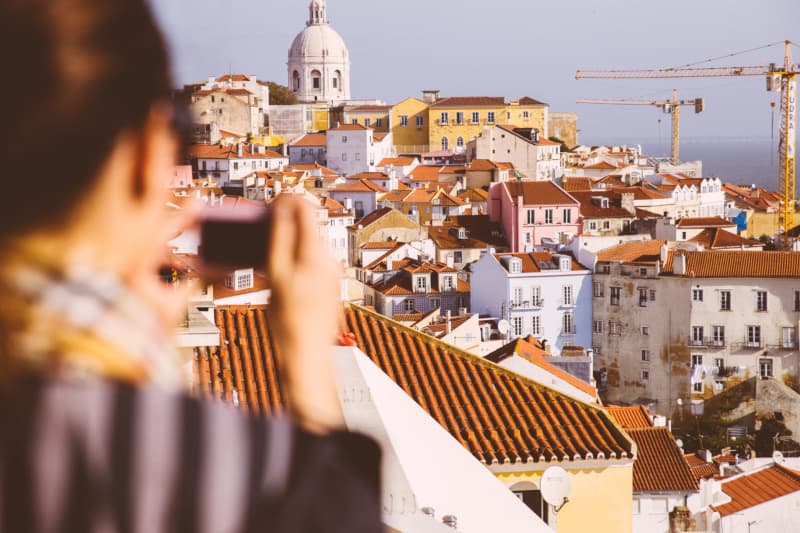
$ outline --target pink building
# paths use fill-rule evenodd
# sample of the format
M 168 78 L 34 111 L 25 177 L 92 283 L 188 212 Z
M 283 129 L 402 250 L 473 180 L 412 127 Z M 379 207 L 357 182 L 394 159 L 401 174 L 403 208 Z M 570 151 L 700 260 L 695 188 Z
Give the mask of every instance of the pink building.
M 490 189 L 489 212 L 491 221 L 501 221 L 512 252 L 533 251 L 535 246 L 559 242 L 565 235 L 580 235 L 580 203 L 563 189 L 551 181 L 509 181 L 493 184 Z

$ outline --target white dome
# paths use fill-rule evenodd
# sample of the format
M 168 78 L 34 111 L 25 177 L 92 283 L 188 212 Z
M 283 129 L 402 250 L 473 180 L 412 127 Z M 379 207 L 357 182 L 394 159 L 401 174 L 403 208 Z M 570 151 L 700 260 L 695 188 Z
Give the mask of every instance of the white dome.
M 308 26 L 296 36 L 289 50 L 289 59 L 324 59 L 335 61 L 348 62 L 349 53 L 342 37 L 329 24 L 317 24 Z

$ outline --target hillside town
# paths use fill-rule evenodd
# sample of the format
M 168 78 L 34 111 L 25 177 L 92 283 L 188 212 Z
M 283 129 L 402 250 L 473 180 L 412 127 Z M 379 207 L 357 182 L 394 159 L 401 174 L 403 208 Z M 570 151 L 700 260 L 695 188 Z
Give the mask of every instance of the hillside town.
M 799 531 L 800 512 L 800 225 L 781 235 L 778 212 L 787 200 L 778 192 L 705 174 L 701 160 L 684 162 L 653 157 L 637 146 L 589 146 L 580 143 L 577 112 L 549 109 L 547 94 L 475 96 L 426 89 L 397 103 L 351 97 L 350 56 L 344 40 L 329 23 L 326 0 L 310 0 L 307 25 L 290 44 L 284 92 L 292 98 L 275 104 L 275 85 L 246 73 L 214 73 L 175 92 L 174 98 L 189 110 L 191 140 L 170 182 L 172 210 L 200 201 L 209 209 L 264 210 L 281 194 L 304 198 L 315 207 L 321 244 L 341 263 L 342 331 L 336 357 L 341 401 L 349 428 L 370 434 L 383 448 L 383 521 L 389 532 L 664 532 Z M 254 414 L 281 413 L 286 407 L 268 312 L 271 295 L 261 268 L 241 266 L 216 283 L 201 283 L 193 295 L 177 340 L 190 366 L 194 391 Z M 199 236 L 189 230 L 174 238 L 171 282 L 179 285 L 200 280 Z

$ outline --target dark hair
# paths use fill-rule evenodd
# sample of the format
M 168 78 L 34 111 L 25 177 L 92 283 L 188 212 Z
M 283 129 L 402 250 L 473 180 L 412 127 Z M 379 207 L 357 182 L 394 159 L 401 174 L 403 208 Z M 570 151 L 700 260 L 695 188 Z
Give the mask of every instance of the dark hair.
M 0 64 L 3 80 L 0 84 L 0 101 L 4 109 L 0 116 L 0 155 L 3 190 L 0 196 L 0 236 L 4 237 L 59 222 L 70 214 L 84 193 L 91 188 L 95 177 L 121 133 L 141 125 L 155 103 L 168 100 L 171 87 L 168 58 L 162 36 L 144 0 L 1 0 L 0 5 L 0 50 L 4 50 Z

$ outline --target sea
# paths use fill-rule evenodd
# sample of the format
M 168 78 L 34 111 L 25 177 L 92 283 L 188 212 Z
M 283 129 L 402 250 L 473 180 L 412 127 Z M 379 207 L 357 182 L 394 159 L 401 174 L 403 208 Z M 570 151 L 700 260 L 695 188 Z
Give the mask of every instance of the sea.
M 723 181 L 741 185 L 752 184 L 771 190 L 778 190 L 778 148 L 777 139 L 764 138 L 724 137 L 692 138 L 681 139 L 680 156 L 682 161 L 702 160 L 704 176 L 717 176 Z M 653 138 L 626 139 L 620 138 L 604 139 L 596 138 L 592 139 L 580 138 L 581 145 L 616 145 L 641 146 L 644 154 L 650 156 L 668 156 L 670 152 L 669 142 Z

